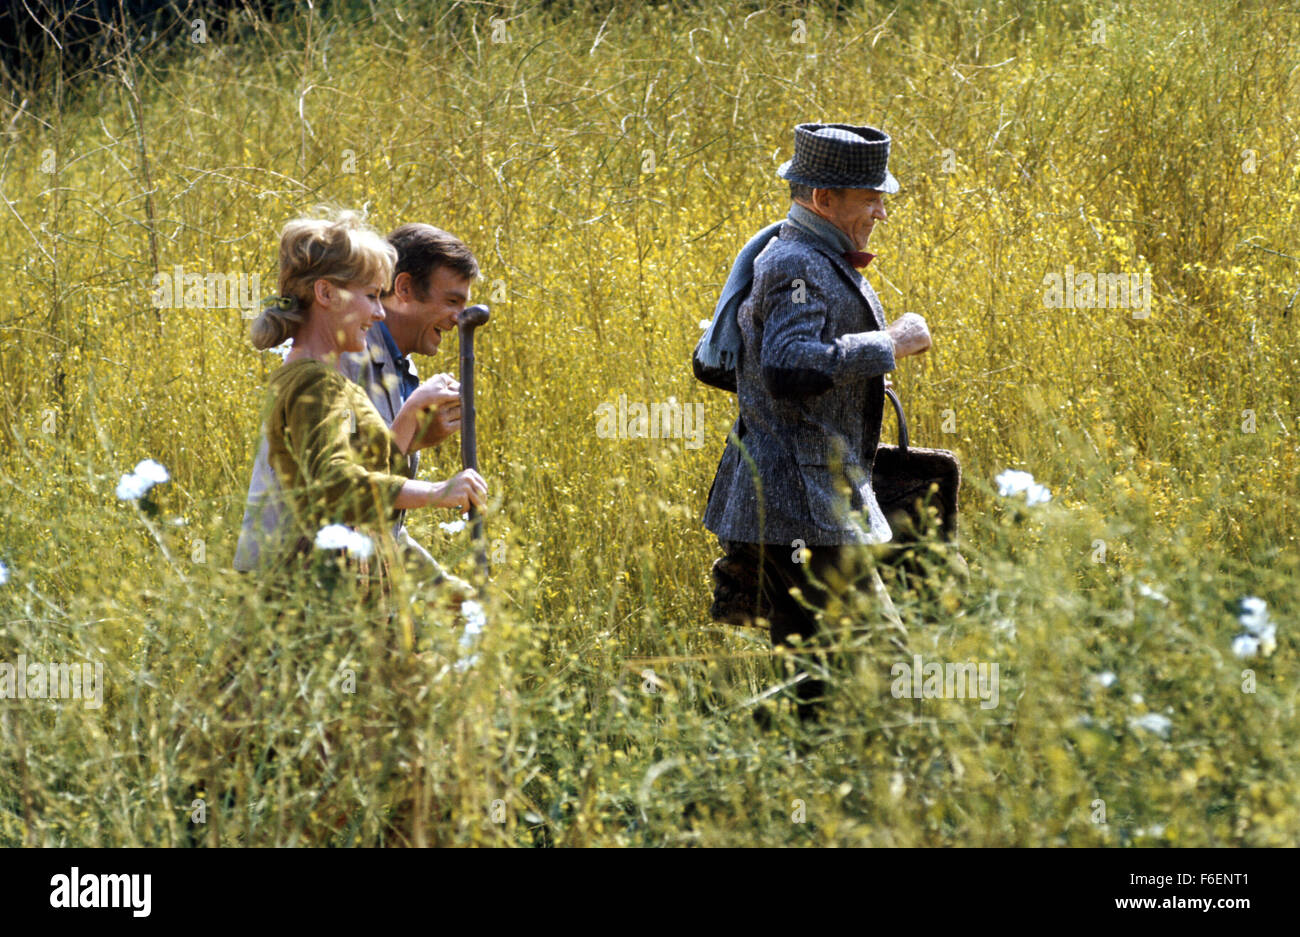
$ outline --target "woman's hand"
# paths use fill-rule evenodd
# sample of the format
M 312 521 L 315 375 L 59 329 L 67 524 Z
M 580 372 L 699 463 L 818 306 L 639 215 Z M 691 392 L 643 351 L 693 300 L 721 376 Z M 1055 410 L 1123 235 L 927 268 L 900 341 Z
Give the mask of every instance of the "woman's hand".
M 484 506 L 487 493 L 487 486 L 479 473 L 472 469 L 465 469 L 447 481 L 434 486 L 438 493 L 430 503 L 436 506 L 454 507 L 463 512 L 471 505 L 481 508 Z
M 486 501 L 487 485 L 479 473 L 471 469 L 466 469 L 445 482 L 437 483 L 409 479 L 403 486 L 394 501 L 394 507 L 400 510 L 406 510 L 427 507 L 439 507 L 456 508 L 464 513 L 471 505 L 482 508 Z

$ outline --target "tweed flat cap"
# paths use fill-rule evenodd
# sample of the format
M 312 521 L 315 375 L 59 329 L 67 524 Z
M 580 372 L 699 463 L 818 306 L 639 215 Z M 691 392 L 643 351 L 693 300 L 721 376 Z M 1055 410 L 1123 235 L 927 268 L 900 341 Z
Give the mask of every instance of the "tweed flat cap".
M 808 124 L 799 124 L 795 129 L 794 157 L 776 170 L 779 177 L 816 188 L 865 188 L 892 194 L 898 192 L 899 184 L 887 167 L 891 139 L 886 133 L 873 127 L 842 124 Z

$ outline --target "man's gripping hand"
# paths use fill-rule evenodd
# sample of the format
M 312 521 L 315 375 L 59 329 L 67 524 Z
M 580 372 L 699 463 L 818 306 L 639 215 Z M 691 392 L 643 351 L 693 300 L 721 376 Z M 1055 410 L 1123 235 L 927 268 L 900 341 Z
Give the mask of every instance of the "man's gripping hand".
M 404 411 L 411 407 L 418 415 L 418 425 L 423 431 L 417 431 L 412 449 L 420 449 L 439 444 L 460 429 L 462 414 L 460 398 L 460 384 L 449 374 L 443 373 L 432 377 L 417 387 L 402 407 Z

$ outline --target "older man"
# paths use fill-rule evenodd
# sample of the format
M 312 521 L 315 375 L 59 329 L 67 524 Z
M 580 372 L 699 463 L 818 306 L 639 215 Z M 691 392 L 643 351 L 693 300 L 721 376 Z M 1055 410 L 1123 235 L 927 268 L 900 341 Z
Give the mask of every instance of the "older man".
M 391 289 L 381 297 L 386 317 L 366 333 L 366 351 L 344 356 L 339 365 L 344 374 L 364 388 L 382 417 L 390 426 L 407 398 L 420 382 L 410 354 L 435 355 L 440 345 L 442 333 L 457 326 L 457 317 L 469 301 L 472 282 L 479 274 L 478 262 L 465 244 L 450 234 L 427 224 L 407 224 L 396 229 L 387 238 L 399 253 Z M 280 485 L 267 459 L 267 444 L 264 436 L 256 458 L 234 564 L 236 570 L 251 571 L 258 567 L 262 545 L 270 541 L 278 530 L 283 509 Z M 445 388 L 424 442 L 436 446 L 460 429 L 459 383 L 449 374 L 440 374 L 431 379 Z M 394 537 L 410 558 L 425 566 L 435 583 L 448 576 L 430 553 L 409 535 L 401 512 L 394 528 Z M 409 456 L 412 478 L 418 469 L 419 453 L 413 450 Z
M 752 273 L 752 284 L 736 315 L 739 348 L 723 358 L 734 361 L 739 415 L 715 475 L 703 524 L 717 535 L 726 555 L 715 566 L 715 613 L 728 597 L 757 584 L 758 613 L 769 619 L 773 646 L 814 637 L 817 617 L 790 590 L 794 589 L 816 609 L 856 580 L 866 560 L 862 545 L 891 540 L 891 531 L 872 490 L 871 473 L 881 427 L 886 373 L 895 369 L 897 359 L 928 350 L 931 339 L 924 319 L 910 312 L 888 326 L 876 293 L 860 272 L 875 255 L 864 253 L 875 223 L 887 219 L 883 197 L 899 189 L 887 165 L 891 138 L 876 128 L 838 124 L 803 124 L 796 127 L 794 157 L 777 171 L 789 184 L 792 202 L 789 214 L 746 271 L 742 262 L 732 278 Z M 809 679 L 799 686 L 800 717 L 815 716 L 824 685 Z M 870 568 L 865 576 L 884 614 L 897 618 L 878 575 Z M 730 280 L 726 294 L 744 295 Z

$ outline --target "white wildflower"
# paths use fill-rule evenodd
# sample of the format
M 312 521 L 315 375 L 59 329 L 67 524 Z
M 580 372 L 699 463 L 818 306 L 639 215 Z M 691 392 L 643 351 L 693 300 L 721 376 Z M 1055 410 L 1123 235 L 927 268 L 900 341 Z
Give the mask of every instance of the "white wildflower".
M 150 489 L 152 485 L 149 481 L 132 473 L 122 475 L 116 490 L 116 497 L 121 500 L 136 500 L 143 497 Z
M 347 548 L 349 554 L 362 558 L 367 558 L 371 556 L 373 552 L 373 544 L 370 537 L 355 531 L 352 541 Z
M 1110 671 L 1105 671 L 1095 677 L 1097 681 L 1103 688 L 1110 688 L 1116 681 L 1116 675 Z
M 466 621 L 464 632 L 461 642 L 463 646 L 468 646 L 483 630 L 486 625 L 486 618 L 483 608 L 477 601 L 467 600 L 461 603 L 461 613 Z
M 5 585 L 9 579 L 9 571 L 6 565 L 0 560 L 0 585 Z
M 711 324 L 711 320 L 707 319 L 704 319 L 699 321 L 699 328 L 702 330 L 707 330 Z
M 464 631 L 460 640 L 461 648 L 468 649 L 473 647 L 486 625 L 486 616 L 481 604 L 473 600 L 466 600 L 461 603 L 460 612 L 465 621 Z M 453 665 L 458 672 L 464 672 L 477 664 L 480 659 L 480 655 L 476 653 L 458 661 Z
M 1243 619 L 1247 616 L 1260 616 L 1267 617 L 1267 603 L 1263 600 L 1254 596 L 1246 596 L 1241 601 L 1242 613 Z
M 1031 506 L 1049 501 L 1052 496 L 1049 490 L 1044 486 L 1036 482 L 1030 473 L 1017 470 L 1005 470 L 997 476 L 995 480 L 998 486 L 1000 497 L 1014 497 L 1023 493 L 1026 497 L 1026 504 Z
M 1164 825 L 1160 824 L 1153 824 L 1149 829 L 1143 828 L 1138 828 L 1133 831 L 1134 838 L 1142 838 L 1146 837 L 1159 838 L 1163 836 L 1165 829 Z
M 342 524 L 331 524 L 320 529 L 315 538 L 315 546 L 320 549 L 328 550 L 345 549 L 349 555 L 361 558 L 367 558 L 373 553 L 373 543 L 369 537 Z
M 1276 649 L 1275 628 L 1271 625 L 1259 636 L 1261 653 L 1266 656 L 1271 655 Z
M 1139 583 L 1137 589 L 1140 595 L 1153 599 L 1164 604 L 1168 604 L 1169 600 L 1164 594 L 1143 583 Z
M 1249 596 L 1241 600 L 1242 612 L 1239 618 L 1241 624 L 1249 633 L 1259 636 L 1265 631 L 1274 628 L 1273 624 L 1270 620 L 1266 603 L 1254 596 Z
M 156 485 L 170 481 L 170 476 L 164 466 L 152 459 L 146 459 L 139 462 L 134 471 L 123 475 L 119 481 L 116 491 L 117 498 L 121 500 L 137 500 L 143 497 Z
M 1245 659 L 1255 656 L 1258 652 L 1260 648 L 1260 643 L 1259 639 L 1249 634 L 1240 634 L 1233 639 L 1231 647 L 1232 651 L 1237 657 Z
M 1148 713 L 1130 719 L 1130 724 L 1135 728 L 1155 734 L 1163 738 L 1168 738 L 1172 724 L 1170 718 L 1158 713 Z
M 144 479 L 154 485 L 164 483 L 170 480 L 169 474 L 165 467 L 153 459 L 146 459 L 139 462 L 135 468 L 134 473 L 137 477 Z
M 267 350 L 278 354 L 282 360 L 286 359 L 292 348 L 292 339 L 287 339 L 286 341 Z
M 352 532 L 350 528 L 343 525 L 333 524 L 320 529 L 315 538 L 315 547 L 322 549 L 345 549 Z
M 1276 648 L 1276 624 L 1270 619 L 1266 602 L 1254 596 L 1247 596 L 1241 600 L 1242 611 L 1239 617 L 1239 621 L 1246 633 L 1237 636 L 1232 643 L 1232 651 L 1239 657 L 1250 657 L 1257 653 L 1269 656 Z
M 464 631 L 460 640 L 461 647 L 467 649 L 473 647 L 486 625 L 486 616 L 481 604 L 473 600 L 466 600 L 461 603 L 460 612 L 465 621 Z M 479 654 L 475 653 L 464 659 L 457 661 L 454 666 L 458 672 L 464 672 L 477 664 L 481 658 Z

